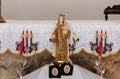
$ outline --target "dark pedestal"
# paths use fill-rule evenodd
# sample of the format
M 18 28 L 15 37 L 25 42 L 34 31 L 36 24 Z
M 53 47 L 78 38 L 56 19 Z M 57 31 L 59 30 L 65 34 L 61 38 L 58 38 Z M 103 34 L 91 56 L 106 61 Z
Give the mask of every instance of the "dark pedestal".
M 63 75 L 67 76 L 72 75 L 73 71 L 73 67 L 70 63 L 64 62 L 60 63 L 56 62 L 51 64 L 50 63 L 49 70 L 49 78 L 59 78 Z

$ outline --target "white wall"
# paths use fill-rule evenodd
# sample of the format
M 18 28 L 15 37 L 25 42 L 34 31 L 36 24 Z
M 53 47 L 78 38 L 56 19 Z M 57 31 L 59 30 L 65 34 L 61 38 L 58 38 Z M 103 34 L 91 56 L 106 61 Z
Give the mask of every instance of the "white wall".
M 104 13 L 103 15 L 104 9 L 105 8 L 109 5 L 119 4 L 120 2 L 120 0 L 2 0 L 2 15 L 5 19 L 9 20 L 7 19 L 18 20 L 53 20 L 57 19 L 58 15 L 58 14 L 62 13 L 60 14 L 65 14 L 67 19 L 76 20 L 82 19 L 83 20 L 95 20 L 104 19 Z M 120 19 L 120 16 L 110 16 L 111 19 Z

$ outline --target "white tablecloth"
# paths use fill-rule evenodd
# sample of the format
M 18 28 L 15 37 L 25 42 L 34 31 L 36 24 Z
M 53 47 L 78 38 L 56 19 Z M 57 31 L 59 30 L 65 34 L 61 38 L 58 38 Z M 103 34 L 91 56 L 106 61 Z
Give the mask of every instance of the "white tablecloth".
M 1 23 L 0 26 L 0 34 L 1 46 L 1 50 L 0 52 L 4 52 L 8 47 L 11 51 L 16 52 L 16 47 L 15 42 L 21 40 L 20 36 L 21 36 L 23 30 L 28 30 L 28 31 L 32 30 L 34 35 L 33 41 L 35 42 L 38 41 L 40 43 L 38 47 L 38 53 L 46 48 L 51 51 L 52 47 L 52 43 L 50 42 L 49 41 L 49 37 L 50 39 L 53 32 L 56 27 L 57 21 L 17 21 L 9 20 L 5 22 L 7 23 Z M 105 31 L 106 30 L 108 34 L 108 37 L 107 42 L 113 42 L 114 44 L 112 53 L 113 53 L 119 50 L 120 46 L 120 39 L 119 41 L 120 35 L 120 21 L 107 21 L 93 20 L 89 21 L 85 20 L 80 20 L 74 21 L 74 20 L 72 21 L 67 21 L 70 28 L 71 32 L 76 32 L 77 34 L 77 36 L 80 40 L 76 47 L 76 52 L 83 48 L 87 51 L 89 52 L 91 51 L 90 48 L 89 42 L 92 41 L 96 42 L 95 41 L 95 36 L 96 30 L 101 30 Z M 72 38 L 71 36 L 70 43 L 72 42 Z
M 27 75 L 22 78 L 25 79 L 97 79 L 101 78 L 97 75 L 83 68 L 76 65 L 73 66 L 73 72 L 72 76 L 61 76 L 61 78 L 49 78 L 49 65 L 47 65 L 43 67 Z

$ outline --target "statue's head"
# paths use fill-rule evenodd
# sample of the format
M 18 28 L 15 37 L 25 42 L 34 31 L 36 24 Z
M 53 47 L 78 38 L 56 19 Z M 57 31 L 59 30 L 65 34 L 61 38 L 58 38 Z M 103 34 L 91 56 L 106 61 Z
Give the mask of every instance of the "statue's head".
M 58 23 L 59 24 L 64 24 L 65 19 L 65 15 L 61 14 L 59 14 Z

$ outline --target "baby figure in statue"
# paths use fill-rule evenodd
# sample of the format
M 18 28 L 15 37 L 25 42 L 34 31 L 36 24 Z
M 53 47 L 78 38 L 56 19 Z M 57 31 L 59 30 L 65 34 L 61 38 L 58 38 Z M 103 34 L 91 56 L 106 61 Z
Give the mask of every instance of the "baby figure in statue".
M 66 22 L 65 21 L 65 16 L 60 14 L 59 16 L 57 26 L 56 24 L 57 27 L 54 32 L 52 36 L 51 42 L 52 40 L 53 44 L 54 42 L 56 46 L 56 52 L 55 50 L 56 54 L 55 56 L 56 58 L 57 63 L 59 61 L 63 61 L 68 62 L 69 61 L 68 52 L 68 40 L 70 36 L 70 31 L 68 27 Z

